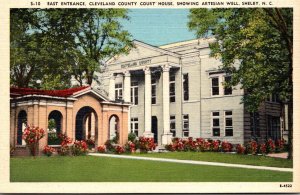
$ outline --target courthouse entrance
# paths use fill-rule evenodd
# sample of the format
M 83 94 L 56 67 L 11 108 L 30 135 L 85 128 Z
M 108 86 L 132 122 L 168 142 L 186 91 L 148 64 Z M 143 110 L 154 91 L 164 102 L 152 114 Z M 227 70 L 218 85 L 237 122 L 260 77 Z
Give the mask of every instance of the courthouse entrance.
M 157 124 L 158 126 L 157 121 L 157 117 L 156 116 L 152 116 L 152 131 L 154 138 L 154 142 L 157 143 L 158 141 L 158 127 Z

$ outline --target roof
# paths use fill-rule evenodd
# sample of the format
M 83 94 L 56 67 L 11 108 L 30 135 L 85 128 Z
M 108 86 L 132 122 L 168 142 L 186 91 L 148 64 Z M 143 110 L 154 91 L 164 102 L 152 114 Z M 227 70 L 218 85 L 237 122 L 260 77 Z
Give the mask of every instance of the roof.
M 69 97 L 73 95 L 73 94 L 84 90 L 91 87 L 87 86 L 83 86 L 81 87 L 72 88 L 61 90 L 43 90 L 28 88 L 23 88 L 11 87 L 10 90 L 10 95 L 11 97 L 15 97 L 27 95 L 41 95 L 57 97 Z

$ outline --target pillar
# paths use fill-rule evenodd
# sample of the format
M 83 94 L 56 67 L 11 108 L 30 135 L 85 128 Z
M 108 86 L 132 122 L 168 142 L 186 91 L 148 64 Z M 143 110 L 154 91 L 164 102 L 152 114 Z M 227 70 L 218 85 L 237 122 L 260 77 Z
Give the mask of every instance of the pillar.
M 109 84 L 109 99 L 115 101 L 115 75 L 113 74 L 111 74 Z
M 144 70 L 145 78 L 145 82 L 144 105 L 144 114 L 145 126 L 143 135 L 146 137 L 153 137 L 153 133 L 150 131 L 152 130 L 151 123 L 152 118 L 151 105 L 152 107 L 151 100 L 151 71 L 149 67 L 145 67 Z
M 130 72 L 126 70 L 124 73 L 124 83 L 123 87 L 124 95 L 124 99 L 123 97 L 124 102 L 131 102 L 130 100 L 131 82 L 131 77 Z
M 170 133 L 170 110 L 169 108 L 170 104 L 170 100 L 169 93 L 170 95 L 169 86 L 169 73 L 170 69 L 169 65 L 163 65 L 162 67 L 163 75 L 162 73 L 163 81 L 163 130 L 162 141 L 162 145 L 165 145 L 171 143 L 172 135 L 172 133 Z

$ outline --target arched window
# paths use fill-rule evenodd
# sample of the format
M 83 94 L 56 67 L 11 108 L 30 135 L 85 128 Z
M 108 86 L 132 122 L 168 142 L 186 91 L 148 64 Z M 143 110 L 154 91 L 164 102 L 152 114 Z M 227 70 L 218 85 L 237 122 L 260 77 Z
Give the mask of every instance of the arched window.
M 59 111 L 55 110 L 51 112 L 48 117 L 48 145 L 59 145 L 60 143 L 60 141 L 58 137 L 58 134 L 61 133 L 62 123 L 62 115 Z
M 116 143 L 120 142 L 119 141 L 119 120 L 118 116 L 114 115 L 112 115 L 109 120 L 109 135 L 108 139 L 112 140 Z
M 26 127 L 27 123 L 27 115 L 26 111 L 22 110 L 21 110 L 18 115 L 17 131 L 17 145 L 22 145 L 25 143 L 22 143 L 22 136 L 23 132 Z

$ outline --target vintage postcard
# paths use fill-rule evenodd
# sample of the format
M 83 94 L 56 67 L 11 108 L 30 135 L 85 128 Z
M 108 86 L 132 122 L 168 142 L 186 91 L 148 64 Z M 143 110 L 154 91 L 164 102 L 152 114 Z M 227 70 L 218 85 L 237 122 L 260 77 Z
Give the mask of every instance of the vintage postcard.
M 299 21 L 299 4 L 295 1 L 284 2 L 279 0 L 238 1 L 220 0 L 216 1 L 194 0 L 153 1 L 145 0 L 109 0 L 105 1 L 91 0 L 5 0 L 1 5 L 1 106 L 2 110 L 0 140 L 1 165 L 0 192 L 7 193 L 31 192 L 70 193 L 199 193 L 203 192 L 276 193 L 300 192 L 299 181 L 299 116 L 298 107 L 299 87 L 298 68 L 299 39 L 297 25 Z

